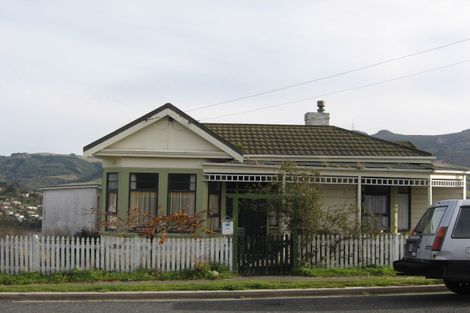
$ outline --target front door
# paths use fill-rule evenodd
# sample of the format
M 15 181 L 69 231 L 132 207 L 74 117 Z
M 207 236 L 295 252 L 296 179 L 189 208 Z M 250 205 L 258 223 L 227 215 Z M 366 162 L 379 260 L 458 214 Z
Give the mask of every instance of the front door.
M 238 234 L 236 234 L 238 240 L 237 249 L 238 269 L 241 274 L 288 274 L 292 268 L 293 262 L 293 242 L 292 237 L 284 234 L 268 234 L 268 213 L 268 198 L 261 199 L 243 198 L 243 195 L 237 195 L 238 201 Z M 228 214 L 232 214 L 232 210 L 235 200 L 226 206 Z
M 267 199 L 241 199 L 239 206 L 238 225 L 239 233 L 246 235 L 267 235 Z

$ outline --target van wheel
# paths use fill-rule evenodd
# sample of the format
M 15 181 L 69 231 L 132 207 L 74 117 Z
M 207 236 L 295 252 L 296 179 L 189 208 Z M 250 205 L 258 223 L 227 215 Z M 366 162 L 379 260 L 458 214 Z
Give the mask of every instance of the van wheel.
M 469 295 L 470 293 L 470 282 L 468 281 L 454 281 L 444 280 L 444 282 L 447 288 L 451 291 L 457 294 L 462 295 Z

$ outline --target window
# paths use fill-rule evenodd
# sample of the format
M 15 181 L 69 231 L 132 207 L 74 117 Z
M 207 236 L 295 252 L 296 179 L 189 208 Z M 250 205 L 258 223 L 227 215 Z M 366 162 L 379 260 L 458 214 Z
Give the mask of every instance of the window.
M 470 238 L 470 207 L 466 206 L 468 207 L 461 207 L 454 230 L 452 236 L 454 238 Z
M 410 188 L 408 187 L 398 187 L 397 201 L 398 207 L 398 229 L 401 231 L 405 231 L 409 230 L 410 226 Z
M 269 227 L 278 227 L 279 225 L 279 216 L 278 212 L 274 211 L 268 211 L 268 223 Z
M 183 211 L 189 215 L 194 215 L 195 211 L 196 193 L 196 174 L 169 174 L 168 179 L 169 183 L 168 190 L 168 214 L 172 215 L 178 212 L 183 212 Z
M 153 217 L 157 215 L 158 205 L 158 174 L 152 173 L 130 173 L 129 214 L 129 219 L 133 224 L 140 225 L 146 222 Z
M 208 209 L 207 213 L 208 225 L 209 230 L 214 231 L 220 231 L 220 226 L 221 204 L 221 182 L 209 182 L 208 185 L 209 192 L 208 197 Z
M 390 210 L 389 199 L 390 191 L 389 187 L 379 186 L 364 186 L 364 190 L 363 201 L 362 205 L 365 210 L 365 215 L 370 214 L 376 216 L 378 223 L 378 227 L 383 230 L 388 230 L 390 226 Z
M 438 229 L 441 220 L 448 206 L 441 206 L 439 207 L 435 207 L 429 208 L 420 220 L 417 225 L 415 229 L 414 234 L 421 235 L 435 235 Z
M 118 195 L 119 177 L 118 173 L 107 173 L 107 186 L 106 205 L 106 209 L 105 216 L 107 227 L 111 229 L 113 228 L 112 224 L 116 222 L 117 217 L 118 203 Z
M 377 217 L 379 226 L 380 229 L 387 230 L 389 227 L 390 220 L 389 222 L 388 205 L 387 196 L 383 195 L 364 195 L 364 202 L 363 207 L 369 210 L 367 213 L 375 215 Z

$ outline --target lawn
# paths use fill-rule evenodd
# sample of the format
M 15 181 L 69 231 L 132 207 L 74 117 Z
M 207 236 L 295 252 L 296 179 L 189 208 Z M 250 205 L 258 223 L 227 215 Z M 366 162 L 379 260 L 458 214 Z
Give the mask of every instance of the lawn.
M 141 270 L 133 273 L 122 273 L 98 271 L 76 271 L 46 275 L 35 273 L 26 273 L 14 275 L 0 274 L 0 292 L 99 292 L 122 291 L 185 291 L 208 290 L 235 290 L 328 288 L 425 285 L 440 284 L 441 280 L 431 280 L 418 277 L 397 276 L 390 268 L 323 269 L 315 268 L 302 268 L 295 272 L 298 276 L 281 276 L 277 277 L 267 276 L 243 277 L 230 274 L 225 268 L 215 268 L 208 266 L 202 266 L 194 269 L 172 273 L 159 273 Z

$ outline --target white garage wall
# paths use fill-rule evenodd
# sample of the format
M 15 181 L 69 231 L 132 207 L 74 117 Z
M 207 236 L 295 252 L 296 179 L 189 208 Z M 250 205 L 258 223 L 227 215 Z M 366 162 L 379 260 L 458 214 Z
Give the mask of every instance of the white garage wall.
M 63 234 L 72 235 L 76 232 L 86 228 L 94 228 L 96 225 L 96 211 L 91 210 L 98 207 L 98 189 L 94 188 L 82 188 L 80 189 L 67 189 L 45 190 L 43 196 L 43 218 L 42 229 L 43 233 L 52 234 Z

